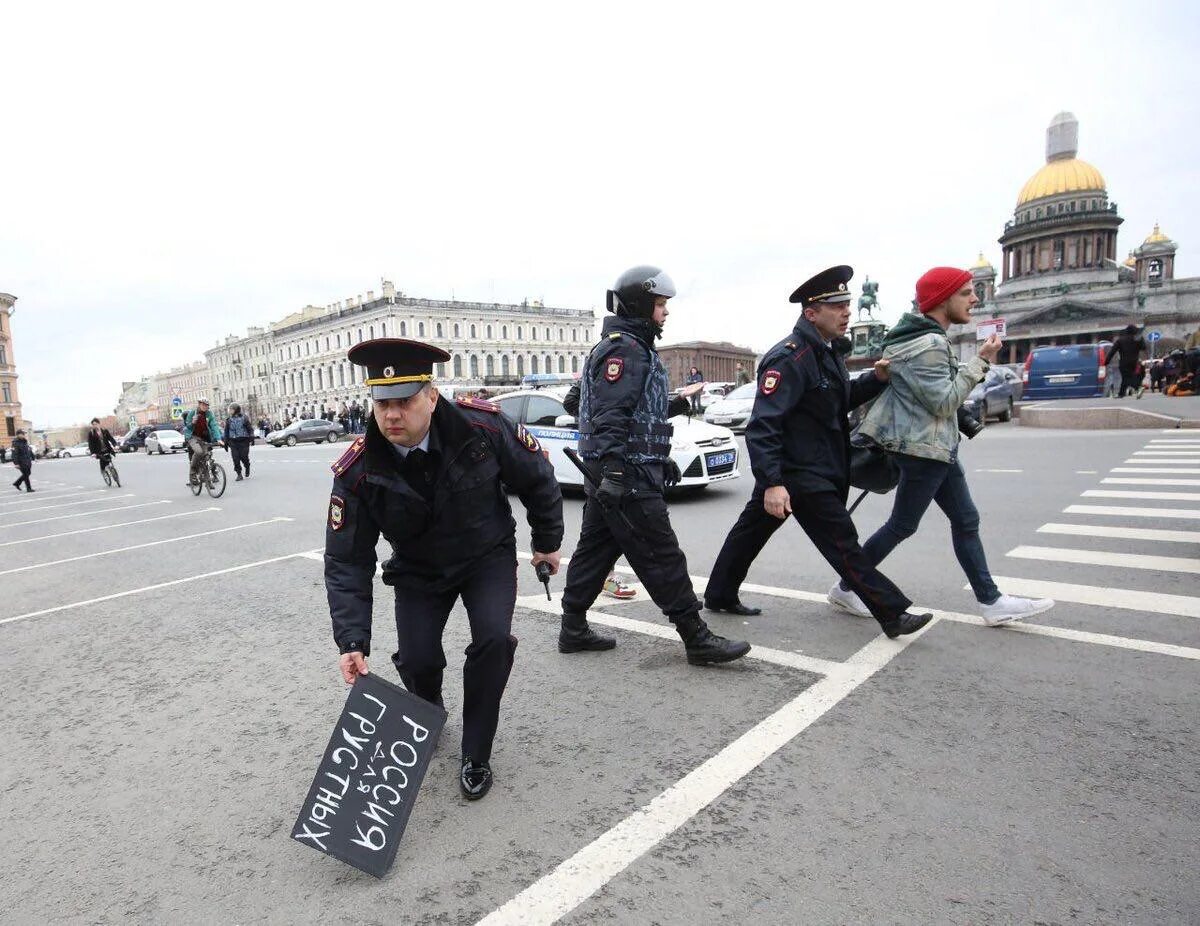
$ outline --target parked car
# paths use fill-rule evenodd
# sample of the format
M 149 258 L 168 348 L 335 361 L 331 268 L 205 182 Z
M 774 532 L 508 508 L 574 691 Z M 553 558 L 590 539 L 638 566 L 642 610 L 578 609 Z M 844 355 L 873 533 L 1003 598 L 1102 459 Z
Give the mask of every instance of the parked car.
M 144 447 L 146 454 L 149 455 L 155 452 L 162 455 L 168 452 L 174 453 L 185 448 L 186 442 L 182 433 L 175 430 L 153 430 L 146 436 Z
M 89 456 L 90 452 L 88 448 L 88 444 L 86 442 L 62 449 L 58 454 L 60 458 L 83 457 Z
M 1033 349 L 1026 358 L 1022 375 L 1024 386 L 1023 399 L 1030 400 L 1097 397 L 1103 394 L 1106 377 L 1106 355 L 1111 342 L 1043 347 Z
M 744 432 L 750 417 L 758 384 L 752 381 L 736 388 L 708 405 L 704 413 L 704 421 L 709 424 L 728 427 L 736 432 Z
M 584 477 L 563 452 L 564 448 L 577 448 L 579 439 L 576 418 L 567 414 L 562 401 L 567 389 L 522 390 L 498 397 L 495 401 L 509 420 L 522 424 L 541 444 L 554 468 L 559 485 L 583 487 Z M 731 430 L 682 416 L 671 419 L 674 429 L 671 455 L 683 476 L 678 488 L 702 489 L 713 483 L 738 478 L 738 448 Z
M 144 448 L 147 436 L 154 431 L 176 431 L 181 425 L 173 423 L 160 423 L 151 425 L 140 426 L 124 435 L 117 447 L 121 453 L 135 452 Z
M 991 368 L 985 375 L 984 379 L 973 388 L 962 405 L 981 422 L 990 417 L 994 417 L 1003 422 L 1012 420 L 1016 396 L 1013 380 L 1008 376 L 1016 377 L 1011 372 L 1002 368 Z
M 275 447 L 286 445 L 293 446 L 301 442 L 310 442 L 319 443 L 324 441 L 335 442 L 345 433 L 343 428 L 339 423 L 320 419 L 310 419 L 297 421 L 278 431 L 272 431 L 265 439 Z

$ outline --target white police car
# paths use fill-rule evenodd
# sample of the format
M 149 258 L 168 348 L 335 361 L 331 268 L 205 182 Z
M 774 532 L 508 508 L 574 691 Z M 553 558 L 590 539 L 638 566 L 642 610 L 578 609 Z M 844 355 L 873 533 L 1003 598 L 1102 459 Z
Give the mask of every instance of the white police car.
M 527 389 L 503 394 L 492 399 L 510 420 L 524 425 L 548 453 L 560 485 L 582 487 L 584 480 L 582 474 L 563 453 L 564 448 L 578 449 L 579 436 L 575 419 L 566 412 L 562 401 L 568 390 L 564 385 L 541 389 Z M 678 488 L 702 489 L 713 483 L 738 478 L 738 449 L 733 433 L 729 429 L 684 416 L 677 416 L 670 420 L 674 426 L 671 455 L 683 476 Z

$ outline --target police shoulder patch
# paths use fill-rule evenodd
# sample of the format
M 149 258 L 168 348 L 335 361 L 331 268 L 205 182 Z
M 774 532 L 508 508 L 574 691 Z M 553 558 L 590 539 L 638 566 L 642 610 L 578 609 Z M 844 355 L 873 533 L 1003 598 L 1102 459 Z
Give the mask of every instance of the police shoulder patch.
M 518 423 L 515 428 L 517 436 L 527 450 L 533 453 L 541 452 L 541 446 L 537 440 L 523 425 Z
M 359 435 L 352 443 L 339 459 L 332 464 L 331 468 L 335 475 L 341 475 L 361 456 L 365 449 L 366 443 L 366 435 Z
M 624 358 L 611 358 L 605 361 L 605 370 L 604 375 L 606 380 L 611 383 L 617 382 L 623 374 Z
M 760 385 L 760 391 L 765 395 L 770 395 L 774 393 L 780 385 L 781 379 L 781 372 L 775 369 L 768 369 L 763 374 Z
M 339 531 L 344 527 L 345 521 L 345 501 L 339 496 L 335 494 L 331 496 L 328 515 L 328 524 L 330 529 L 334 531 Z
M 462 407 L 492 413 L 499 413 L 501 409 L 499 405 L 474 396 L 460 396 L 455 399 L 456 404 Z

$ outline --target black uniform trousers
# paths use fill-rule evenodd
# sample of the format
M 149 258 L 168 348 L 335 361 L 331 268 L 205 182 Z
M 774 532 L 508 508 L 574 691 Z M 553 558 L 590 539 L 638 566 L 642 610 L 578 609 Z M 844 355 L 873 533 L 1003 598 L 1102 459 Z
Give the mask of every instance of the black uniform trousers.
M 856 592 L 875 618 L 884 623 L 904 613 L 912 603 L 902 592 L 867 559 L 859 543 L 857 532 L 842 496 L 832 488 L 825 491 L 800 491 L 794 486 L 788 486 L 793 515 L 820 553 L 852 590 Z M 715 563 L 704 596 L 718 605 L 735 601 L 751 565 L 771 537 L 786 522 L 769 514 L 763 506 L 764 488 L 756 484 L 752 495 L 726 539 Z
M 28 490 L 32 490 L 30 479 L 31 471 L 31 466 L 27 465 L 18 465 L 20 476 L 13 484 L 19 489 L 23 481 Z
M 233 438 L 226 441 L 229 446 L 235 473 L 240 474 L 244 471 L 247 476 L 250 472 L 250 463 L 249 454 L 251 442 L 249 438 Z
M 670 523 L 666 502 L 660 494 L 626 498 L 619 509 L 604 506 L 593 497 L 587 499 L 584 510 L 580 538 L 569 563 L 562 603 L 564 614 L 585 614 L 602 590 L 603 584 L 619 556 L 623 553 L 652 599 L 672 622 L 691 615 L 698 615 L 700 608 L 687 567 L 686 559 Z
M 441 705 L 443 674 L 446 664 L 442 638 L 447 618 L 460 596 L 467 612 L 472 641 L 465 651 L 462 753 L 477 762 L 489 762 L 498 722 L 501 699 L 513 665 L 517 639 L 510 634 L 517 589 L 515 543 L 503 544 L 484 556 L 461 582 L 446 591 L 432 591 L 406 586 L 396 588 L 395 612 L 399 647 L 392 659 L 407 689 L 423 699 Z

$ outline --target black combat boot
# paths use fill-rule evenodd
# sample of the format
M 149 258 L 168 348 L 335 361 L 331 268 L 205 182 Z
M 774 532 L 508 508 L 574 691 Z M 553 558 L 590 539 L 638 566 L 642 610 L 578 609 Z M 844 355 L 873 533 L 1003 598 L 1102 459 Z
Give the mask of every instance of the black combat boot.
M 932 613 L 915 614 L 908 612 L 904 613 L 886 622 L 880 622 L 887 637 L 894 639 L 899 636 L 911 634 L 925 627 L 932 619 Z
M 751 650 L 749 642 L 729 640 L 713 633 L 702 619 L 697 615 L 691 615 L 676 621 L 676 629 L 684 643 L 688 662 L 694 665 L 704 665 L 728 662 L 743 657 Z
M 560 653 L 572 653 L 586 651 L 610 650 L 616 646 L 615 638 L 599 634 L 590 628 L 585 615 L 579 614 L 570 614 L 563 612 L 558 647 Z

